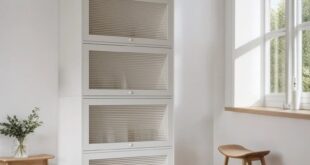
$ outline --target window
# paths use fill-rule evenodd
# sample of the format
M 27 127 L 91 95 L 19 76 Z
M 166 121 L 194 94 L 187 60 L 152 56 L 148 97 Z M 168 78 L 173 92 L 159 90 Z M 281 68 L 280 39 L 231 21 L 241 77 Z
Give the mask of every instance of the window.
M 231 6 L 235 6 L 232 11 L 233 19 L 232 27 L 227 27 L 227 31 L 230 28 L 234 29 L 233 34 L 227 38 L 232 41 L 232 46 L 228 47 L 233 51 L 231 67 L 232 72 L 233 86 L 229 87 L 234 90 L 228 92 L 232 98 L 230 102 L 234 106 L 255 106 L 259 105 L 275 107 L 283 107 L 293 109 L 310 109 L 310 0 L 251 0 L 252 5 L 246 0 L 234 0 Z M 260 73 L 256 72 L 260 69 Z
M 270 52 L 265 54 L 269 57 L 269 71 L 270 77 L 269 81 L 270 89 L 270 94 L 281 93 L 286 96 L 286 100 L 282 105 L 288 105 L 291 109 L 310 108 L 307 104 L 309 103 L 310 89 L 310 0 L 266 0 L 267 7 L 266 12 L 266 20 L 270 20 L 270 29 L 267 25 L 266 32 L 267 37 L 268 33 L 281 34 L 267 42 L 269 45 Z

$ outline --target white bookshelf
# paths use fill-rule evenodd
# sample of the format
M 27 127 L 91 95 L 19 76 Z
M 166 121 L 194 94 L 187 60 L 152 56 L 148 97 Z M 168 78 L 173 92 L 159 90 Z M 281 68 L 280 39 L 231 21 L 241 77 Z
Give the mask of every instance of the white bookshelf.
M 125 161 L 127 165 L 174 165 L 173 114 L 173 0 L 168 0 L 65 0 L 60 2 L 60 110 L 59 159 L 61 165 L 123 165 Z

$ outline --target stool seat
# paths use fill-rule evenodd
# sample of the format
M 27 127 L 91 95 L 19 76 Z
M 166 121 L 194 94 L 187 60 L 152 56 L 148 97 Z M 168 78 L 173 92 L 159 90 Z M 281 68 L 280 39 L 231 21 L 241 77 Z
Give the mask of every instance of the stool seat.
M 220 146 L 218 149 L 225 157 L 225 161 L 224 165 L 228 165 L 229 158 L 233 158 L 242 159 L 243 161 L 243 165 L 252 165 L 252 161 L 261 161 L 261 163 L 262 165 L 266 165 L 266 163 L 264 157 L 270 153 L 270 151 L 252 151 L 240 145 L 222 145 L 224 146 Z
M 245 148 L 243 146 L 237 145 L 223 145 L 218 148 L 220 152 L 224 155 L 228 157 L 237 158 L 251 157 L 254 156 L 260 157 L 268 155 L 271 152 L 269 151 L 259 151 L 255 152 Z

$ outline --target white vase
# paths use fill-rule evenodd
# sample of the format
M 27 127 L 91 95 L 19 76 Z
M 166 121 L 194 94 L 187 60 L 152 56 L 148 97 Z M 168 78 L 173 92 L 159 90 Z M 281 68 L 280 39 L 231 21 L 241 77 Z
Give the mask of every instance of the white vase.
M 14 154 L 15 158 L 26 158 L 28 157 L 26 144 L 25 143 L 25 139 L 15 139 L 15 141 Z

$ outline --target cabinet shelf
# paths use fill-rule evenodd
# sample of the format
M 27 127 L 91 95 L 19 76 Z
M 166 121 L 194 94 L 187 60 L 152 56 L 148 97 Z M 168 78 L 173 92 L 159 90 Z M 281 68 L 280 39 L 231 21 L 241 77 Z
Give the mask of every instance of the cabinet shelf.
M 83 119 L 84 131 L 84 146 L 85 150 L 111 149 L 130 148 L 152 147 L 167 146 L 171 146 L 172 124 L 172 107 L 170 99 L 104 99 L 106 100 L 98 99 L 88 99 L 84 101 Z
M 172 150 L 168 149 L 162 150 L 155 150 L 157 149 L 150 151 L 142 150 L 144 151 L 133 151 L 105 153 L 100 153 L 84 154 L 83 158 L 84 164 L 91 165 L 118 165 L 122 164 L 131 165 L 168 165 L 173 164 Z
M 170 50 L 153 48 L 141 48 L 121 46 L 86 45 L 84 47 L 84 61 L 83 59 L 84 67 L 84 95 L 172 95 L 172 82 L 172 58 Z
M 172 14 L 170 0 L 164 1 L 166 0 L 84 0 L 84 11 L 85 15 L 84 28 L 84 40 L 89 41 L 115 42 L 120 43 L 138 44 L 161 45 L 169 46 L 172 37 L 170 23 Z

